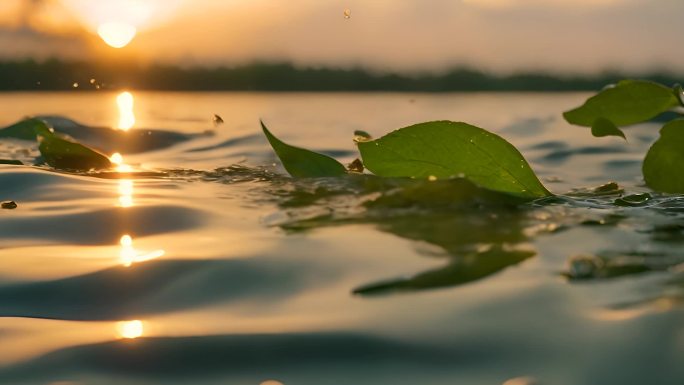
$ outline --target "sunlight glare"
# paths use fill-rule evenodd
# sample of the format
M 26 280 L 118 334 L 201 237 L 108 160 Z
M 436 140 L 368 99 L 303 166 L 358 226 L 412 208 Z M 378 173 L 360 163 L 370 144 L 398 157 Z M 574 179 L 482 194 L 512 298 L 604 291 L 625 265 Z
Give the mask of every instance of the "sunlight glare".
M 135 36 L 138 30 L 133 26 L 129 24 L 113 22 L 108 22 L 99 26 L 97 31 L 99 36 L 102 38 L 105 43 L 114 48 L 122 48 L 129 44 Z
M 132 172 L 132 167 L 129 165 L 124 163 L 124 161 L 123 156 L 119 153 L 115 153 L 110 156 L 110 162 L 115 165 L 116 165 L 116 171 L 122 173 Z
M 119 121 L 118 128 L 122 130 L 127 131 L 135 125 L 135 117 L 133 109 L 134 107 L 134 98 L 132 94 L 128 91 L 124 91 L 119 94 L 116 99 L 118 107 L 119 113 Z
M 119 196 L 119 206 L 124 208 L 133 207 L 133 199 L 134 185 L 132 180 L 124 179 L 120 179 L 118 188 Z
M 140 254 L 133 246 L 133 238 L 127 234 L 121 237 L 120 242 L 120 247 L 119 259 L 122 265 L 126 267 L 130 267 L 135 263 L 144 262 L 164 256 L 165 252 L 164 250 L 157 250 L 147 253 Z
M 118 0 L 114 1 L 78 0 L 61 0 L 60 2 L 77 18 L 86 29 L 93 33 L 97 33 L 105 43 L 114 48 L 121 48 L 127 45 L 141 32 L 155 27 L 166 22 L 173 16 L 178 14 L 178 9 L 186 0 Z
M 144 326 L 141 320 L 132 320 L 130 321 L 122 321 L 117 323 L 116 326 L 117 333 L 119 337 L 129 339 L 134 339 L 140 337 L 144 334 Z

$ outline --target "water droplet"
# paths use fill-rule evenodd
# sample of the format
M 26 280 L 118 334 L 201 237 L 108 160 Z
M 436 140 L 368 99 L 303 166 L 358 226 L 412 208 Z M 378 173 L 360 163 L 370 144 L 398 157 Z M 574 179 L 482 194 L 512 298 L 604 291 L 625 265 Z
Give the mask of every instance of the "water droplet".
M 346 19 L 350 19 L 351 15 L 351 10 L 349 9 L 345 9 L 344 12 L 344 18 Z
M 89 84 L 95 84 L 96 80 L 93 78 L 91 78 L 89 82 L 91 83 Z
M 72 84 L 73 89 L 74 88 L 78 88 L 79 87 L 79 83 L 75 82 Z
M 428 176 L 428 180 L 431 181 L 435 181 L 439 178 L 435 177 L 437 176 L 432 175 Z

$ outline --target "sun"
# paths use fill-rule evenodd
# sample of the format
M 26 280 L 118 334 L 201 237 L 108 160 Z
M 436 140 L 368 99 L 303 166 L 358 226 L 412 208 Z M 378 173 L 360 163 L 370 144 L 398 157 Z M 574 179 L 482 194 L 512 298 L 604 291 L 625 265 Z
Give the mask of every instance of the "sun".
M 135 38 L 137 34 L 141 34 L 162 24 L 177 14 L 179 9 L 188 0 L 90 0 L 59 0 L 63 5 L 80 21 L 87 31 L 98 34 L 107 45 L 116 48 L 122 48 L 126 46 Z
M 134 26 L 126 23 L 113 22 L 109 22 L 100 25 L 97 30 L 98 35 L 102 38 L 105 43 L 114 48 L 122 48 L 129 44 L 133 39 L 136 36 L 137 30 Z

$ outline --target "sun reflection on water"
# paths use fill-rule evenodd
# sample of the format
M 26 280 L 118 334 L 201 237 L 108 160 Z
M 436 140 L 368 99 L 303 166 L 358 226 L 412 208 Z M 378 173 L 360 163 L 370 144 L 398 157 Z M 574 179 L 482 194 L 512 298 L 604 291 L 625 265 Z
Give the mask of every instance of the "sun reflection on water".
M 119 258 L 122 265 L 129 268 L 132 264 L 147 261 L 161 257 L 165 254 L 165 251 L 161 249 L 146 253 L 137 251 L 133 246 L 133 238 L 127 234 L 120 237 L 120 249 Z
M 134 126 L 136 121 L 134 111 L 134 98 L 132 94 L 128 91 L 124 91 L 119 94 L 116 99 L 118 107 L 119 113 L 119 119 L 118 128 L 122 130 L 127 131 Z
M 110 156 L 110 162 L 116 165 L 116 171 L 124 173 L 133 171 L 131 166 L 124 163 L 124 159 L 122 155 L 119 153 L 115 153 Z
M 134 185 L 132 180 L 124 179 L 120 179 L 118 188 L 119 196 L 119 206 L 124 208 L 133 207 L 133 197 Z
M 116 327 L 117 334 L 120 338 L 133 339 L 140 337 L 144 334 L 144 326 L 142 321 L 138 320 L 133 320 L 129 321 L 125 321 L 117 322 Z

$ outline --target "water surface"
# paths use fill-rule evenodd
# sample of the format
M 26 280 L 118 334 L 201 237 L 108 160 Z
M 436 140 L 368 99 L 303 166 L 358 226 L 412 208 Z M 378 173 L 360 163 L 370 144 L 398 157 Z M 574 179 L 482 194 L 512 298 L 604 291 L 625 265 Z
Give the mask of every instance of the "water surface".
M 271 379 L 286 384 L 499 384 L 526 376 L 541 384 L 680 384 L 684 379 L 684 330 L 682 326 L 684 213 L 684 197 L 652 194 L 650 199 L 624 199 L 629 195 L 649 192 L 641 180 L 640 161 L 660 128 L 654 123 L 628 128 L 629 143 L 617 138 L 593 139 L 587 129 L 566 125 L 560 113 L 580 103 L 587 94 L 519 93 L 419 94 L 155 93 L 133 91 L 133 111 L 119 108 L 116 93 L 0 93 L 0 126 L 30 115 L 41 115 L 73 136 L 108 153 L 119 152 L 133 171 L 77 176 L 40 167 L 0 165 L 0 200 L 16 200 L 18 209 L 0 211 L 0 383 L 37 384 L 65 382 L 80 384 L 260 384 Z M 286 176 L 261 133 L 259 118 L 285 141 L 333 155 L 347 163 L 357 156 L 352 140 L 353 130 L 365 130 L 376 136 L 417 122 L 445 119 L 470 122 L 500 134 L 519 148 L 549 189 L 561 196 L 515 207 L 482 202 L 455 202 L 449 197 L 460 187 L 447 182 L 378 181 L 373 178 L 294 180 Z M 30 142 L 1 141 L 0 158 L 32 159 L 37 151 Z M 99 129 L 133 126 L 127 133 Z M 216 126 L 211 121 L 218 113 L 226 123 Z

